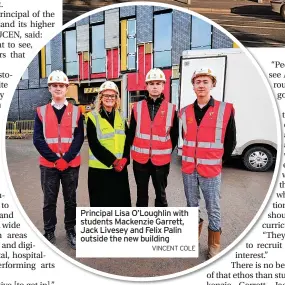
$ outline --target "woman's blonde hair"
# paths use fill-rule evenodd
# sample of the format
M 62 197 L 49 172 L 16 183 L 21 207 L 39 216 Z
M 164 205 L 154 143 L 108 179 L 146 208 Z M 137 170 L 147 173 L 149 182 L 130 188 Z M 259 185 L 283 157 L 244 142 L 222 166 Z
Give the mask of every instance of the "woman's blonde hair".
M 102 107 L 103 104 L 102 101 L 103 94 L 101 93 L 103 92 L 99 93 L 96 99 L 95 104 L 95 108 L 94 108 L 97 113 L 99 113 Z M 116 101 L 114 107 L 115 111 L 119 110 L 120 112 L 120 98 L 118 93 L 117 96 Z

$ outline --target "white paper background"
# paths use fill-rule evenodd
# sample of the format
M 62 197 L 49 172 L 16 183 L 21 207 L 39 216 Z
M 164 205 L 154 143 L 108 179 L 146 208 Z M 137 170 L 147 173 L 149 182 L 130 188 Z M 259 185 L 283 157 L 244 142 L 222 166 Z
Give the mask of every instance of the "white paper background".
M 52 248 L 40 237 L 41 235 L 30 222 L 25 220 L 26 216 L 23 210 L 17 203 L 17 198 L 14 192 L 8 173 L 5 154 L 5 124 L 8 112 L 10 102 L 19 79 L 27 65 L 40 49 L 55 33 L 51 31 L 49 35 L 46 34 L 46 40 L 39 41 L 38 45 L 34 44 L 34 49 L 27 55 L 26 62 L 22 61 L 17 64 L 15 60 L 12 65 L 10 60 L 1 60 L 1 70 L 8 72 L 13 72 L 14 79 L 13 84 L 10 81 L 10 88 L 5 94 L 0 111 L 0 130 L 1 138 L 0 142 L 1 150 L 1 169 L 0 173 L 1 189 L 1 193 L 7 195 L 0 202 L 8 202 L 13 209 L 15 219 L 20 222 L 22 231 L 28 233 L 29 240 L 33 240 L 37 251 L 42 250 L 46 253 L 45 262 L 52 262 L 56 264 L 56 269 L 39 269 L 35 271 L 19 269 L 0 269 L 1 278 L 1 282 L 10 283 L 15 280 L 25 284 L 29 282 L 39 283 L 40 281 L 45 282 L 53 280 L 57 284 L 65 284 L 74 285 L 82 284 L 86 285 L 91 284 L 117 284 L 126 282 L 103 277 L 89 272 L 88 271 L 73 264 L 73 260 L 67 257 L 63 258 L 61 252 L 55 248 Z M 265 221 L 267 212 L 271 211 L 271 206 L 269 205 L 258 222 L 248 235 L 232 250 L 216 261 L 214 259 L 203 264 L 203 266 L 209 263 L 212 264 L 196 272 L 173 279 L 160 281 L 160 284 L 166 284 L 172 282 L 176 284 L 207 284 L 207 280 L 212 283 L 216 282 L 220 283 L 231 280 L 221 279 L 207 279 L 206 274 L 219 271 L 246 272 L 252 270 L 231 270 L 231 262 L 236 251 L 245 252 L 245 243 L 250 242 L 261 241 L 268 242 L 262 232 L 261 224 Z M 279 60 L 284 61 L 285 49 L 270 48 L 272 49 L 259 48 L 249 50 L 258 61 L 264 72 L 274 71 L 271 62 L 273 60 Z M 62 4 L 59 0 L 50 1 L 39 0 L 35 1 L 1 1 L 7 11 L 9 5 L 15 7 L 16 4 L 18 10 L 36 5 L 42 9 L 48 9 L 52 6 L 54 11 L 58 11 L 61 13 Z M 267 262 L 273 262 L 278 258 L 280 263 L 284 256 L 283 251 L 271 250 L 267 255 Z M 230 283 L 245 285 L 240 281 L 254 282 L 254 280 L 238 279 L 233 279 Z M 278 101 L 280 109 L 285 109 L 283 101 Z M 276 284 L 274 279 L 266 284 Z M 138 281 L 147 280 L 143 278 L 134 279 Z M 133 278 L 122 277 L 122 279 L 130 280 Z M 57 26 L 62 20 L 57 18 Z M 282 270 L 270 269 L 271 272 Z M 111 277 L 109 275 L 101 272 L 100 274 Z M 181 275 L 185 273 L 179 273 L 173 276 Z M 165 279 L 170 277 L 165 276 L 160 279 Z M 275 199 L 274 192 L 271 199 Z M 260 283 L 267 280 L 259 280 Z M 278 281 L 282 283 L 280 279 Z

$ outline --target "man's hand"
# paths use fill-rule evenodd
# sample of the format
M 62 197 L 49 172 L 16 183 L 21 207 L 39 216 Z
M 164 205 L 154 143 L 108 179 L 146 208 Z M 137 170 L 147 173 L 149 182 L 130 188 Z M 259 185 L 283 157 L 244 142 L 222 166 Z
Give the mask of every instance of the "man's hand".
M 55 163 L 56 168 L 61 171 L 63 171 L 67 169 L 69 165 L 68 164 L 63 158 L 59 158 L 61 159 L 58 159 Z

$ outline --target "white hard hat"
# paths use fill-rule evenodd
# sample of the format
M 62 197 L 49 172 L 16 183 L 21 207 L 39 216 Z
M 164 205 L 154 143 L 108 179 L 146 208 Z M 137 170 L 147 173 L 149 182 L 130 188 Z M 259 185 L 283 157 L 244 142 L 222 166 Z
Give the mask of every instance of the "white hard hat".
M 166 82 L 166 78 L 164 73 L 161 69 L 157 68 L 154 68 L 152 69 L 147 73 L 145 81 L 146 83 L 152 81 L 163 81 L 164 83 Z
M 193 76 L 192 74 L 192 78 L 191 81 L 193 85 L 194 83 L 194 79 L 199 76 L 208 76 L 212 78 L 213 84 L 215 86 L 217 81 L 216 76 L 213 71 L 209 68 L 201 67 L 203 68 L 200 68 L 194 71 Z
M 63 72 L 59 70 L 56 70 L 52 72 L 51 73 L 48 77 L 48 85 L 54 83 L 60 83 L 64 84 L 69 85 L 69 81 L 67 75 Z
M 119 91 L 117 86 L 114 82 L 110 81 L 108 81 L 104 82 L 100 87 L 99 90 L 99 94 L 106 90 L 112 90 L 116 92 L 118 95 L 119 93 Z

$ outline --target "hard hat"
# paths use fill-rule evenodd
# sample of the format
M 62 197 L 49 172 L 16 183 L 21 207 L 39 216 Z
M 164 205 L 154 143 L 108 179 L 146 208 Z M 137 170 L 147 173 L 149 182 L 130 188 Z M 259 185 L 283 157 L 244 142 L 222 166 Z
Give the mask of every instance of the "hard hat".
M 194 83 L 194 79 L 198 77 L 199 76 L 208 76 L 212 78 L 213 84 L 215 86 L 217 81 L 216 76 L 213 71 L 209 68 L 201 67 L 203 68 L 200 68 L 194 71 L 193 75 L 192 76 L 192 77 L 191 81 L 193 85 Z
M 163 71 L 161 69 L 157 68 L 154 68 L 152 69 L 147 73 L 145 81 L 146 83 L 152 81 L 163 81 L 165 84 L 166 80 L 165 75 Z
M 64 84 L 69 85 L 69 81 L 68 78 L 65 73 L 59 70 L 56 70 L 52 72 L 51 73 L 48 77 L 48 85 L 54 83 L 60 83 Z
M 118 95 L 119 93 L 119 91 L 117 86 L 114 82 L 110 81 L 108 81 L 104 82 L 100 87 L 99 90 L 99 94 L 106 90 L 112 90 L 116 92 Z

